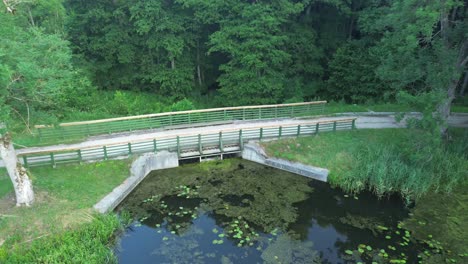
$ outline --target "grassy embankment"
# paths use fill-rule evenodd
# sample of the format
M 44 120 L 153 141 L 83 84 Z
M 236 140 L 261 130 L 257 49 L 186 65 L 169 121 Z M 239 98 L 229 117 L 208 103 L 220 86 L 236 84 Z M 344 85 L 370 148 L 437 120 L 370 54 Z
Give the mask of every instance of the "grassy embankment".
M 329 181 L 332 185 L 337 186 L 349 192 L 358 192 L 364 189 L 370 189 L 380 196 L 384 196 L 389 193 L 399 193 L 409 201 L 415 201 L 415 206 L 412 210 L 411 217 L 405 221 L 405 225 L 413 234 L 414 238 L 424 241 L 430 245 L 440 242 L 444 250 L 450 250 L 460 257 L 468 256 L 465 246 L 465 240 L 468 235 L 468 216 L 465 212 L 468 208 L 468 167 L 467 150 L 468 146 L 467 131 L 459 129 L 454 132 L 454 141 L 445 149 L 425 146 L 417 143 L 417 138 L 423 136 L 405 129 L 384 129 L 380 130 L 361 130 L 327 133 L 295 139 L 286 139 L 263 143 L 268 155 L 330 169 Z
M 31 170 L 36 200 L 33 206 L 29 208 L 15 208 L 14 203 L 14 193 L 9 179 L 4 170 L 0 172 L 0 263 L 59 263 L 66 262 L 89 263 L 103 263 L 112 262 L 113 256 L 108 246 L 114 233 L 122 226 L 117 216 L 113 214 L 102 216 L 93 212 L 92 206 L 125 179 L 129 173 L 129 161 L 105 161 L 105 162 L 77 165 L 63 165 L 53 169 L 49 167 L 33 168 Z

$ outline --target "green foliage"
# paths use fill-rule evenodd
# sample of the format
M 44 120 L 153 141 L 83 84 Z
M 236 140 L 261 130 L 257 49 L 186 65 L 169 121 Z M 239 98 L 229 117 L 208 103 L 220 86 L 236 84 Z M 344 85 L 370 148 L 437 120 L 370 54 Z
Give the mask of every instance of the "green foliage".
M 283 64 L 288 63 L 291 56 L 281 48 L 287 41 L 286 35 L 281 30 L 281 26 L 289 16 L 299 13 L 304 7 L 300 4 L 295 4 L 289 1 L 283 0 L 276 3 L 268 3 L 257 2 L 253 4 L 237 1 L 230 6 L 224 3 L 214 4 L 206 4 L 201 1 L 189 1 L 196 10 L 209 8 L 215 12 L 220 12 L 222 15 L 217 22 L 221 28 L 210 36 L 210 53 L 220 52 L 226 54 L 229 58 L 228 62 L 220 66 L 222 73 L 218 80 L 221 87 L 220 91 L 229 104 L 258 104 L 275 103 L 279 101 L 284 92 L 286 80 L 282 68 Z M 242 16 L 242 19 L 235 19 Z
M 78 94 L 82 91 L 90 89 L 90 83 L 82 81 L 83 77 L 74 68 L 71 63 L 71 52 L 66 42 L 57 35 L 43 33 L 39 28 L 26 29 L 16 26 L 22 18 L 16 18 L 1 12 L 0 17 L 0 31 L 3 37 L 0 46 L 0 80 L 2 88 L 1 99 L 3 103 L 0 111 L 8 121 L 14 118 L 22 120 L 25 125 L 29 126 L 34 123 L 39 117 L 46 118 L 41 112 L 47 112 L 49 122 L 61 116 L 70 99 L 67 94 Z
M 347 102 L 360 103 L 366 102 L 370 100 L 374 100 L 379 101 L 383 98 L 394 98 L 395 94 L 387 85 L 376 76 L 375 71 L 379 64 L 378 58 L 369 53 L 368 49 L 362 42 L 352 41 L 338 48 L 329 64 L 330 77 L 327 81 L 326 90 L 329 99 L 342 100 Z
M 440 141 L 434 141 L 433 137 L 425 135 L 423 130 L 412 131 L 406 130 L 388 129 L 384 130 L 365 130 L 351 131 L 322 134 L 316 137 L 300 138 L 296 140 L 284 140 L 265 144 L 268 154 L 280 157 L 330 169 L 329 181 L 334 185 L 338 186 L 349 192 L 359 192 L 363 190 L 371 190 L 379 196 L 383 196 L 393 193 L 400 193 L 402 197 L 408 201 L 416 200 L 430 190 L 434 190 L 446 193 L 451 191 L 458 184 L 466 180 L 466 172 L 468 168 L 466 157 L 467 142 L 465 134 L 457 135 L 456 141 L 447 146 L 442 145 Z
M 194 110 L 195 108 L 193 104 L 190 100 L 186 99 L 182 99 L 184 100 L 181 100 L 172 104 L 171 109 L 171 111 L 179 111 Z
M 440 126 L 439 135 L 446 136 L 447 120 L 457 85 L 466 66 L 468 49 L 466 12 L 465 8 L 466 2 L 461 0 L 447 1 L 433 1 L 399 0 L 388 4 L 384 1 L 378 1 L 363 12 L 360 21 L 361 27 L 365 33 L 376 36 L 377 42 L 372 52 L 380 61 L 376 71 L 378 77 L 386 82 L 396 90 L 403 90 L 414 96 L 415 100 L 422 102 L 417 98 L 422 94 L 427 95 L 431 93 L 439 98 L 437 107 L 433 107 L 431 111 L 424 114 L 427 121 L 433 117 L 432 112 L 439 112 L 434 121 Z M 427 101 L 427 107 L 434 105 L 432 100 Z
M 115 232 L 122 227 L 121 223 L 116 215 L 95 215 L 91 223 L 84 224 L 75 230 L 70 230 L 33 241 L 30 246 L 16 247 L 6 255 L 0 254 L 0 262 L 5 263 L 61 263 L 65 262 L 80 263 L 115 263 L 116 259 L 109 247 Z

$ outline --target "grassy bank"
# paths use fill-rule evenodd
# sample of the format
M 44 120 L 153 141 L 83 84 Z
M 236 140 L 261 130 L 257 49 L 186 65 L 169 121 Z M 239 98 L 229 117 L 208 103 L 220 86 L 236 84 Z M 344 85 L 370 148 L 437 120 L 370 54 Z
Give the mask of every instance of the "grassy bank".
M 452 131 L 454 139 L 448 147 L 444 148 L 427 147 L 417 143 L 424 135 L 404 129 L 383 129 L 381 130 L 360 130 L 332 133 L 325 133 L 315 136 L 296 139 L 286 139 L 263 144 L 269 155 L 330 169 L 329 182 L 349 192 L 358 192 L 364 189 L 369 189 L 381 196 L 395 192 L 399 193 L 408 200 L 415 200 L 415 205 L 411 210 L 411 214 L 401 225 L 411 233 L 412 238 L 429 247 L 421 256 L 422 263 L 464 263 L 468 255 L 465 245 L 468 227 L 468 217 L 466 213 L 468 204 L 468 187 L 467 130 Z
M 458 131 L 457 138 L 449 148 L 432 147 L 418 140 L 423 136 L 419 132 L 402 129 L 383 129 L 379 130 L 364 130 L 344 131 L 333 133 L 325 133 L 314 136 L 295 139 L 287 139 L 265 143 L 264 145 L 268 154 L 274 156 L 330 169 L 329 181 L 332 185 L 338 186 L 349 192 L 358 192 L 368 188 L 380 196 L 395 192 L 399 192 L 405 199 L 410 200 L 419 198 L 431 189 L 448 191 L 467 177 L 468 165 L 466 157 L 466 133 Z
M 123 181 L 129 174 L 129 161 L 109 161 L 77 165 L 65 165 L 59 166 L 55 169 L 48 167 L 32 168 L 31 172 L 36 198 L 34 205 L 29 208 L 15 208 L 14 203 L 14 194 L 12 188 L 2 188 L 0 200 L 0 240 L 0 263 L 31 263 L 31 261 L 39 259 L 41 263 L 57 263 L 72 259 L 78 262 L 90 259 L 94 261 L 86 263 L 103 263 L 112 256 L 107 246 L 111 236 L 118 227 L 116 215 L 104 216 L 97 216 L 92 210 L 93 205 Z M 2 182 L 8 180 L 2 171 Z

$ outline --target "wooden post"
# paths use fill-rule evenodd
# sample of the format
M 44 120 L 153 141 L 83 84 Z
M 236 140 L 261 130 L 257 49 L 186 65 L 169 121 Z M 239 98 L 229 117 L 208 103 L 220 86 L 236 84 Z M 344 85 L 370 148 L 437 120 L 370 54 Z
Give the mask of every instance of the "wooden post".
M 219 143 L 220 151 L 222 152 L 224 151 L 223 144 L 222 135 L 222 131 L 220 131 L 219 134 Z
M 334 121 L 333 126 L 333 130 L 335 133 L 336 129 L 337 123 L 338 122 Z
M 39 141 L 42 141 L 42 129 L 40 128 L 36 129 L 38 130 L 39 136 Z
M 180 150 L 180 138 L 178 135 L 176 139 L 177 141 L 177 153 L 179 159 L 181 155 Z
M 153 141 L 154 153 L 158 152 L 157 151 L 157 144 L 156 139 L 153 139 Z
M 356 129 L 355 122 L 357 120 L 353 119 L 352 122 L 352 130 Z
M 78 159 L 81 164 L 82 160 L 82 155 L 81 150 L 77 150 L 78 158 Z
M 26 154 L 24 157 L 23 155 L 23 159 L 24 167 L 27 168 L 28 168 L 28 164 L 27 157 Z
M 203 155 L 203 151 L 201 139 L 201 134 L 198 134 L 198 147 L 200 155 Z
M 316 129 L 315 134 L 318 134 L 319 132 L 319 123 L 316 123 Z
M 240 150 L 243 150 L 243 142 L 242 129 L 240 129 L 239 132 L 239 144 Z
M 297 130 L 297 136 L 299 136 L 301 131 L 301 125 L 298 125 Z
M 282 134 L 282 126 L 280 126 L 279 129 L 279 133 L 278 137 L 281 138 Z
M 53 152 L 50 153 L 51 164 L 54 168 L 55 166 L 55 161 Z
M 128 149 L 129 155 L 132 155 L 132 148 L 131 143 L 128 143 Z
M 260 141 L 261 141 L 263 137 L 263 128 L 260 128 L 260 139 L 259 137 Z
M 106 146 L 103 146 L 104 158 L 106 161 L 108 159 L 107 148 Z

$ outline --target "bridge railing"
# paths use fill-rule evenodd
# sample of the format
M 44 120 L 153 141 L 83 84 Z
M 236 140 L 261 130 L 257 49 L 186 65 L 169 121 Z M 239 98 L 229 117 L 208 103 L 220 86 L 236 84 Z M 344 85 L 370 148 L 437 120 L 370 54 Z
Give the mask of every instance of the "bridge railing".
M 325 101 L 286 104 L 254 106 L 234 107 L 172 112 L 115 118 L 89 121 L 67 123 L 63 123 L 56 126 L 50 125 L 39 125 L 35 126 L 39 140 L 44 141 L 56 139 L 80 139 L 88 136 L 120 132 L 159 128 L 176 126 L 239 120 L 250 120 L 299 117 L 312 116 L 322 113 L 327 102 Z
M 278 126 L 267 126 L 245 129 L 231 129 L 220 131 L 209 132 L 202 134 L 194 134 L 173 136 L 169 136 L 158 138 L 149 138 L 130 142 L 111 144 L 103 146 L 91 146 L 84 148 L 73 148 L 44 151 L 36 151 L 24 152 L 19 155 L 26 167 L 48 165 L 54 166 L 61 163 L 92 161 L 93 160 L 103 160 L 136 154 L 152 152 L 156 152 L 164 150 L 177 152 L 180 159 L 197 157 L 215 153 L 229 153 L 240 152 L 243 148 L 244 141 L 253 140 L 259 140 L 286 137 L 293 137 L 307 135 L 312 135 L 322 132 L 355 129 L 355 118 L 329 121 L 311 122 L 304 122 L 300 125 Z

